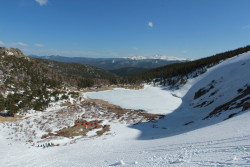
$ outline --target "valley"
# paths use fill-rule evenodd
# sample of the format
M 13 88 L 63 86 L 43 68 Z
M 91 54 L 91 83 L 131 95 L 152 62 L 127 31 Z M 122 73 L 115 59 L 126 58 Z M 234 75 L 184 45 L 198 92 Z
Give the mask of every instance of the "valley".
M 0 167 L 250 167 L 250 23 L 250 0 L 209 0 L 205 1 L 195 0 L 51 0 L 1 0 L 0 11 L 1 20 L 0 27 Z
M 110 84 L 109 79 L 101 78 L 94 82 L 95 86 L 87 87 L 76 87 L 81 80 L 77 77 L 66 75 L 63 70 L 55 70 L 52 75 L 64 78 L 64 85 L 51 85 L 42 89 L 48 91 L 50 101 L 42 108 L 37 109 L 31 105 L 29 109 L 18 102 L 13 101 L 20 110 L 14 113 L 15 117 L 0 117 L 0 142 L 1 151 L 0 162 L 1 166 L 115 166 L 249 166 L 250 160 L 250 149 L 249 98 L 248 88 L 250 83 L 248 75 L 250 70 L 248 65 L 250 62 L 249 51 L 222 60 L 209 66 L 203 64 L 202 71 L 198 68 L 180 78 L 181 74 L 167 78 L 156 79 L 140 84 Z M 9 94 L 22 93 L 23 86 L 12 82 L 6 84 L 2 83 L 4 101 Z M 8 76 L 11 76 L 15 66 L 9 67 Z M 40 69 L 53 67 L 41 64 Z M 33 83 L 29 83 L 33 90 L 38 90 Z M 4 113 L 13 112 L 6 106 Z M 99 86 L 102 79 L 106 84 Z M 20 90 L 15 91 L 18 85 Z M 47 96 L 42 94 L 42 99 Z M 13 61 L 17 57 L 12 57 Z M 24 100 L 19 98 L 21 102 Z

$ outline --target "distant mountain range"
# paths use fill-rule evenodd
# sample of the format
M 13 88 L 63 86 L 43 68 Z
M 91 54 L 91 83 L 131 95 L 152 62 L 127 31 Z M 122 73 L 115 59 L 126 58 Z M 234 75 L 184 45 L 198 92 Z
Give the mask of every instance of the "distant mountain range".
M 185 58 L 180 58 L 169 56 L 156 55 L 152 56 L 138 56 L 124 57 L 122 57 L 126 59 L 139 60 L 144 60 L 148 59 L 155 60 L 159 60 L 174 61 L 185 61 L 189 60 Z
M 161 56 L 158 55 L 150 57 L 138 56 L 129 57 L 117 58 L 99 58 L 77 57 L 67 57 L 51 55 L 52 56 L 42 56 L 30 55 L 30 57 L 32 57 L 42 59 L 52 60 L 62 62 L 67 62 L 85 64 L 91 65 L 100 68 L 110 71 L 118 75 L 123 76 L 135 75 L 136 74 L 147 71 L 147 70 L 164 66 L 175 63 L 184 62 L 189 61 L 186 59 L 173 57 Z
M 106 70 L 115 70 L 123 68 L 131 67 L 142 68 L 146 68 L 150 69 L 159 67 L 164 66 L 170 64 L 186 61 L 188 61 L 187 59 L 181 58 L 162 56 L 157 55 L 155 56 L 150 57 L 138 56 L 129 57 L 115 58 L 98 58 L 78 57 L 69 57 L 50 55 L 52 56 L 42 56 L 30 55 L 30 57 L 33 57 L 42 59 L 53 60 L 63 62 L 70 62 L 84 64 L 92 65 Z

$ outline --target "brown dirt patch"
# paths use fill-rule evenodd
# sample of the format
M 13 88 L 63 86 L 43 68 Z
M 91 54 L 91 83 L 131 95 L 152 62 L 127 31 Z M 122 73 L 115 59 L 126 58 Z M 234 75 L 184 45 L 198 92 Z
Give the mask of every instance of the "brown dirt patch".
M 97 129 L 101 129 L 95 133 L 100 136 L 101 135 L 110 130 L 110 125 L 100 125 L 101 122 L 102 124 L 102 120 L 96 120 L 88 122 L 89 121 L 83 120 L 76 120 L 75 123 L 75 125 L 71 127 L 66 127 L 60 130 L 55 132 L 56 133 L 50 133 L 46 134 L 41 137 L 42 139 L 54 136 L 61 136 L 65 137 L 70 138 L 77 136 L 87 136 L 87 133 L 92 130 Z
M 64 107 L 65 105 L 66 107 L 70 106 L 75 105 L 69 102 L 64 102 L 66 103 L 62 103 L 60 106 Z
M 96 92 L 108 90 L 113 90 L 115 88 L 120 88 L 131 89 L 138 90 L 143 88 L 143 85 L 126 85 L 120 84 L 122 85 L 109 85 L 100 87 L 92 88 L 87 88 L 83 89 L 83 92 Z
M 104 134 L 106 132 L 110 131 L 110 125 L 104 125 L 102 128 L 102 130 L 96 132 L 97 135 L 100 136 Z
M 16 115 L 13 117 L 4 117 L 0 116 L 0 122 L 13 122 L 18 120 L 22 118 L 22 116 L 18 116 Z
M 154 114 L 148 113 L 142 110 L 134 110 L 121 108 L 120 106 L 114 105 L 102 100 L 96 99 L 85 99 L 85 101 L 97 104 L 100 104 L 106 108 L 107 108 L 108 112 L 110 112 L 115 113 L 118 118 L 125 114 L 129 114 L 141 116 L 145 117 L 148 121 L 150 121 L 162 118 L 164 116 L 159 114 Z

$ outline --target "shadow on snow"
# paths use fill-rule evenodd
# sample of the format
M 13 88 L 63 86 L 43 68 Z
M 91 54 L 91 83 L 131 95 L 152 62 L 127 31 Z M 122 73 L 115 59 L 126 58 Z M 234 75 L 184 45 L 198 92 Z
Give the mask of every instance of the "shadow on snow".
M 139 135 L 137 139 L 140 140 L 151 140 L 169 137 L 174 136 L 192 131 L 209 126 L 219 123 L 223 121 L 227 118 L 229 113 L 223 114 L 217 117 L 209 118 L 211 119 L 201 120 L 209 114 L 212 110 L 201 109 L 197 110 L 193 109 L 189 106 L 190 102 L 188 101 L 189 97 L 193 95 L 195 90 L 194 89 L 198 83 L 196 83 L 186 94 L 182 99 L 182 103 L 176 110 L 169 114 L 163 115 L 165 116 L 161 119 L 155 121 L 147 122 L 129 126 L 131 128 L 135 129 L 140 130 L 141 134 Z

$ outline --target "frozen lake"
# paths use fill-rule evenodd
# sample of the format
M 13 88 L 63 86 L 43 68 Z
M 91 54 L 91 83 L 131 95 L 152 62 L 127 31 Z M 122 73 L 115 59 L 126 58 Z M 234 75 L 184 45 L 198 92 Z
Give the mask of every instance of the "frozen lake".
M 173 112 L 180 105 L 182 101 L 181 98 L 176 97 L 171 94 L 170 91 L 164 90 L 158 87 L 146 86 L 144 87 L 146 88 L 139 90 L 133 90 L 121 88 L 117 88 L 113 90 L 110 90 L 98 92 L 90 92 L 85 94 L 85 97 L 92 99 L 100 99 L 108 102 L 112 104 L 120 106 L 127 109 L 137 109 L 145 110 L 146 112 L 158 114 L 165 114 Z

